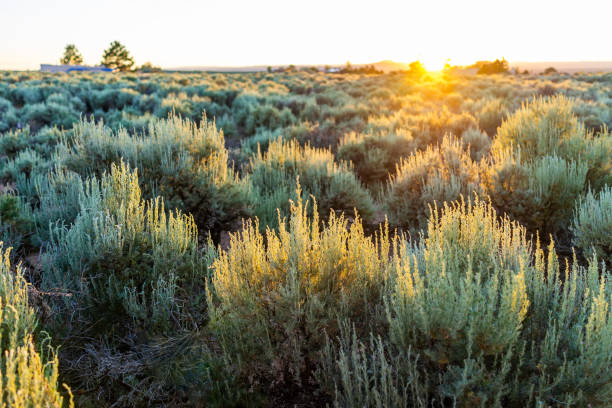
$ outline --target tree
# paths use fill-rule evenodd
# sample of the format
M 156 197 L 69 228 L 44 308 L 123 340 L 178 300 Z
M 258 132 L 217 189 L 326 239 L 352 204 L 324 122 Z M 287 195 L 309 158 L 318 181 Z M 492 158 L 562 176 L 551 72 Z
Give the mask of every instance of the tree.
M 113 41 L 110 45 L 109 48 L 105 50 L 103 55 L 101 64 L 107 68 L 116 69 L 120 71 L 130 71 L 134 64 L 134 59 L 130 56 L 128 51 L 125 46 L 117 41 Z
M 145 62 L 139 69 L 140 72 L 146 73 L 150 73 L 161 72 L 162 70 L 160 67 L 156 66 L 155 66 L 150 62 Z
M 68 44 L 65 48 L 63 56 L 60 60 L 60 63 L 66 65 L 79 65 L 83 63 L 83 59 L 81 54 L 78 50 L 74 44 Z
M 486 74 L 484 75 L 492 74 L 496 74 L 505 73 L 509 72 L 509 68 L 508 63 L 503 57 L 501 60 L 497 59 L 493 62 L 483 61 L 479 61 L 474 65 L 479 68 L 477 74 Z

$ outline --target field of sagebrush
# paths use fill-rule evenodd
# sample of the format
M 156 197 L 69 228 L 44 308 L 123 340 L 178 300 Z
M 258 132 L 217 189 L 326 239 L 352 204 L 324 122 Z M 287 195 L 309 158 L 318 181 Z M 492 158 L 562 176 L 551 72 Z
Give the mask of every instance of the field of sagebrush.
M 216 407 L 610 407 L 612 403 L 612 159 L 612 75 L 479 75 L 394 73 L 381 75 L 329 74 L 306 72 L 267 73 L 53 74 L 0 71 L 0 267 L 0 407 L 81 407 L 207 406 Z

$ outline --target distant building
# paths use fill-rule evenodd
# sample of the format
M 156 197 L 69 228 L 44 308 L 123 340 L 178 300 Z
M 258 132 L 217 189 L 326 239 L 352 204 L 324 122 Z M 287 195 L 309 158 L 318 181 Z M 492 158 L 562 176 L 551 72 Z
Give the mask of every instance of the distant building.
M 112 68 L 108 68 L 101 66 L 96 66 L 94 67 L 90 66 L 76 65 L 61 65 L 41 64 L 40 72 L 73 72 L 77 71 L 94 72 L 113 72 Z

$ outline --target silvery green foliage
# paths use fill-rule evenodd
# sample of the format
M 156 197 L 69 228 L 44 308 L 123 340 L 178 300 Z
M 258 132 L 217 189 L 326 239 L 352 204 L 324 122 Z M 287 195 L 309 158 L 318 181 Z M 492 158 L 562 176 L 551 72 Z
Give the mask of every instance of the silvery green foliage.
M 0 405 L 17 408 L 36 407 L 40 406 L 58 408 L 65 406 L 73 407 L 71 397 L 64 406 L 64 399 L 58 390 L 58 372 L 59 363 L 54 351 L 46 342 L 34 338 L 38 324 L 35 309 L 29 305 L 29 286 L 24 277 L 24 269 L 19 265 L 11 265 L 10 258 L 11 247 L 5 250 L 2 242 L 0 242 L 0 352 L 3 356 L 0 360 Z
M 163 201 L 159 198 L 147 201 L 142 200 L 136 171 L 132 172 L 123 162 L 120 166 L 111 165 L 111 173 L 103 175 L 100 181 L 93 177 L 83 182 L 79 199 L 80 211 L 71 225 L 59 225 L 54 229 L 49 250 L 46 256 L 46 272 L 44 278 L 46 287 L 59 287 L 74 294 L 90 313 L 117 314 L 108 318 L 120 323 L 122 316 L 128 317 L 153 330 L 166 329 L 178 322 L 180 327 L 185 316 L 181 312 L 181 303 L 176 297 L 177 285 L 190 285 L 190 279 L 204 279 L 205 268 L 197 247 L 197 230 L 192 217 L 174 211 L 166 212 Z
M 265 154 L 260 151 L 251 159 L 248 178 L 252 189 L 253 199 L 256 204 L 255 213 L 264 229 L 267 225 L 275 228 L 279 222 L 279 216 L 283 218 L 290 215 L 290 207 L 289 200 L 297 198 L 294 193 L 298 184 L 303 188 L 305 197 L 315 196 L 321 218 L 326 219 L 331 211 L 343 212 L 348 216 L 356 212 L 367 222 L 371 221 L 374 211 L 374 204 L 371 197 L 352 172 L 350 166 L 345 163 L 336 163 L 330 150 L 322 148 L 302 147 L 296 140 L 286 141 L 278 139 L 271 142 Z
M 490 203 L 477 200 L 446 205 L 440 212 L 432 209 L 425 238 L 421 243 L 401 245 L 393 260 L 395 288 L 387 299 L 388 333 L 364 343 L 356 337 L 357 331 L 346 328 L 326 343 L 316 377 L 333 396 L 335 405 L 340 407 L 361 406 L 479 406 L 483 407 L 608 406 L 612 401 L 612 316 L 610 310 L 612 289 L 610 273 L 593 260 L 586 268 L 574 263 L 561 266 L 552 245 L 546 251 L 527 240 L 525 228 L 507 218 L 499 218 Z
M 203 118 L 199 125 L 189 120 L 171 114 L 170 118 L 151 121 L 144 132 L 132 136 L 124 128 L 116 132 L 100 123 L 82 121 L 75 124 L 73 136 L 59 148 L 59 160 L 67 167 L 82 175 L 93 174 L 100 175 L 109 169 L 111 164 L 123 160 L 139 172 L 144 197 L 151 198 L 161 194 L 170 206 L 192 214 L 198 227 L 204 231 L 211 231 L 216 239 L 222 230 L 231 230 L 241 217 L 249 214 L 250 203 L 247 184 L 238 177 L 230 165 L 222 131 L 218 131 L 214 122 Z
M 598 259 L 606 261 L 608 265 L 612 265 L 612 187 L 607 186 L 597 194 L 591 191 L 582 199 L 576 205 L 572 229 L 574 236 L 574 242 L 575 246 L 583 250 L 587 256 L 596 255 Z
M 427 224 L 428 206 L 458 200 L 462 195 L 467 197 L 473 193 L 478 193 L 480 188 L 479 165 L 471 159 L 461 142 L 453 137 L 445 137 L 440 146 L 430 147 L 423 151 L 418 151 L 403 159 L 396 167 L 395 173 L 390 176 L 388 186 L 383 198 L 384 209 L 392 225 L 417 234 L 419 230 Z

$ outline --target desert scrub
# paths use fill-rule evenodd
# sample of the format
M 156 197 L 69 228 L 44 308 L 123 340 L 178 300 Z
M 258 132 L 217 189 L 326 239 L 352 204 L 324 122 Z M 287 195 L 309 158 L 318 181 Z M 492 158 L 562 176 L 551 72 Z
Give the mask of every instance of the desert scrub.
M 394 258 L 392 273 L 395 290 L 387 298 L 388 335 L 377 334 L 365 341 L 345 326 L 336 338 L 327 342 L 317 374 L 320 383 L 334 398 L 336 407 L 361 406 L 381 407 L 428 406 L 532 407 L 557 405 L 607 407 L 612 401 L 612 374 L 609 369 L 612 359 L 612 315 L 609 308 L 612 297 L 609 271 L 592 261 L 586 269 L 575 262 L 561 266 L 552 243 L 546 252 L 538 244 L 527 239 L 526 229 L 507 217 L 499 217 L 490 203 L 477 199 L 444 205 L 440 212 L 432 209 L 425 238 L 418 243 L 405 243 Z
M 20 197 L 10 193 L 1 192 L 0 195 L 0 242 L 4 242 L 10 245 L 18 251 L 23 244 L 28 244 L 28 239 L 34 226 L 34 222 L 30 207 L 24 203 Z
M 263 228 L 267 226 L 274 227 L 278 225 L 279 211 L 282 218 L 289 215 L 289 199 L 296 199 L 295 193 L 298 179 L 306 197 L 315 196 L 321 219 L 326 219 L 332 209 L 338 213 L 343 212 L 348 216 L 354 216 L 355 210 L 366 223 L 371 222 L 374 212 L 374 205 L 371 197 L 351 171 L 350 166 L 345 163 L 335 163 L 333 154 L 327 149 L 313 148 L 309 146 L 301 147 L 295 140 L 287 141 L 279 139 L 270 144 L 265 154 L 260 151 L 252 159 L 249 166 L 249 179 L 253 192 L 255 212 Z
M 314 375 L 321 388 L 327 392 L 333 401 L 333 407 L 338 408 L 344 407 L 403 408 L 415 407 L 424 408 L 429 405 L 423 398 L 426 394 L 425 390 L 420 389 L 421 383 L 417 367 L 418 355 L 409 348 L 400 352 L 392 352 L 389 343 L 379 336 L 370 335 L 369 341 L 362 341 L 346 321 L 341 327 L 340 335 L 335 339 L 326 338 L 326 343 L 321 355 L 320 365 Z
M 429 205 L 440 204 L 456 200 L 462 195 L 467 196 L 480 191 L 479 170 L 478 164 L 473 161 L 465 150 L 461 142 L 451 137 L 446 137 L 441 146 L 429 147 L 424 151 L 419 151 L 402 160 L 400 164 L 396 166 L 395 174 L 390 177 L 388 186 L 383 198 L 384 208 L 392 225 L 414 233 L 426 225 Z
M 530 251 L 523 231 L 507 219 L 498 220 L 497 215 L 490 205 L 477 200 L 445 205 L 440 214 L 433 209 L 427 227 L 427 238 L 417 247 L 407 248 L 402 260 L 394 295 L 391 299 L 389 319 L 391 342 L 401 349 L 412 349 L 419 354 L 421 377 L 433 382 L 420 387 L 430 392 L 437 390 L 437 395 L 430 395 L 426 399 L 448 400 L 463 405 L 500 405 L 514 353 L 518 353 L 521 328 L 528 312 L 529 302 L 526 285 L 525 264 L 529 258 Z
M 585 190 L 588 170 L 587 166 L 583 161 L 578 162 L 568 161 L 562 158 L 554 156 L 545 156 L 529 162 L 522 162 L 520 154 L 509 151 L 494 154 L 491 165 L 485 170 L 486 174 L 483 178 L 483 184 L 493 203 L 499 211 L 507 214 L 527 227 L 530 233 L 535 235 L 538 231 L 542 237 L 561 232 L 571 218 L 575 202 Z
M 161 194 L 170 208 L 175 207 L 192 214 L 200 230 L 209 231 L 217 238 L 220 231 L 231 230 L 241 217 L 250 215 L 250 204 L 247 185 L 238 176 L 230 165 L 222 131 L 217 130 L 215 123 L 203 118 L 199 125 L 187 119 L 172 116 L 167 119 L 154 120 L 148 124 L 147 131 L 133 136 L 123 129 L 115 132 L 100 123 L 80 122 L 74 127 L 74 135 L 62 148 L 62 160 L 66 166 L 82 175 L 95 174 L 99 175 L 110 168 L 111 163 L 118 163 L 122 159 L 131 166 L 138 169 L 144 196 L 150 198 Z
M 577 117 L 572 113 L 573 101 L 565 96 L 559 96 L 551 98 L 535 98 L 523 105 L 503 122 L 497 132 L 496 143 L 503 147 L 510 147 L 521 150 L 522 159 L 529 160 L 546 155 L 556 154 L 565 157 L 576 153 L 585 147 L 584 139 L 585 133 L 584 126 L 579 122 Z
M 587 256 L 595 254 L 598 259 L 606 261 L 612 267 L 612 187 L 607 186 L 595 195 L 591 190 L 584 198 L 579 200 L 576 205 L 572 229 L 574 236 L 574 245 L 584 251 Z
M 597 135 L 587 131 L 584 126 L 572 112 L 575 102 L 563 95 L 550 98 L 536 98 L 525 104 L 505 120 L 499 128 L 493 147 L 494 154 L 510 149 L 520 153 L 521 161 L 528 163 L 545 156 L 557 156 L 567 161 L 584 162 L 588 167 L 587 180 L 592 188 L 598 189 L 612 182 L 612 135 L 605 129 Z
M 157 198 L 146 201 L 141 198 L 137 173 L 122 163 L 115 166 L 99 180 L 92 178 L 85 181 L 80 199 L 80 212 L 72 224 L 66 227 L 60 224 L 54 228 L 48 250 L 43 257 L 43 286 L 67 294 L 53 303 L 55 319 L 50 321 L 48 327 L 63 344 L 62 355 L 66 365 L 65 373 L 76 386 L 85 388 L 96 387 L 101 397 L 131 405 L 164 398 L 165 393 L 182 386 L 201 385 L 200 381 L 188 382 L 185 377 L 203 374 L 207 363 L 201 359 L 208 354 L 204 344 L 198 344 L 198 328 L 205 324 L 204 289 L 207 272 L 208 256 L 198 248 L 197 228 L 192 217 L 177 211 L 166 211 L 163 200 Z M 127 390 L 121 395 L 115 395 L 117 387 Z M 134 393 L 134 389 L 147 391 Z
M 479 161 L 489 156 L 491 145 L 491 140 L 486 133 L 477 129 L 473 128 L 465 131 L 461 134 L 460 140 L 464 147 L 468 150 L 473 161 Z
M 479 109 L 476 113 L 476 119 L 477 119 L 479 128 L 491 137 L 495 136 L 498 128 L 509 113 L 507 108 L 505 105 L 503 100 L 497 98 L 490 100 L 486 100 L 478 104 Z
M 541 236 L 561 234 L 570 221 L 575 201 L 590 187 L 596 191 L 610 182 L 612 175 L 611 167 L 612 137 L 605 131 L 597 136 L 587 132 L 572 112 L 573 101 L 565 97 L 559 96 L 549 99 L 534 99 L 512 115 L 499 127 L 497 137 L 493 143 L 491 164 L 485 172 L 484 186 L 496 207 L 526 225 L 531 233 L 540 232 Z
M 387 232 L 383 231 L 373 239 L 365 235 L 359 217 L 349 226 L 344 215 L 336 216 L 332 211 L 326 224 L 321 228 L 317 208 L 310 217 L 299 189 L 297 203 L 292 203 L 289 220 L 282 220 L 277 231 L 269 229 L 262 235 L 257 224 L 247 221 L 242 231 L 232 235 L 228 250 L 221 250 L 212 267 L 212 275 L 208 303 L 212 330 L 237 371 L 253 384 L 261 383 L 274 387 L 282 385 L 306 385 L 324 344 L 324 332 L 334 337 L 338 330 L 338 321 L 349 317 L 358 322 L 361 330 L 376 330 L 384 321 L 382 302 L 383 295 L 389 290 L 390 255 L 392 243 Z
M 66 401 L 58 390 L 58 360 L 53 349 L 43 341 L 40 348 L 34 343 L 33 336 L 37 328 L 37 321 L 34 310 L 28 303 L 28 285 L 23 276 L 23 271 L 20 265 L 12 267 L 9 259 L 10 249 L 4 250 L 3 245 L 0 241 L 0 351 L 2 355 L 0 362 L 0 406 L 20 408 L 33 407 L 48 407 L 61 408 L 67 406 L 72 407 L 72 400 Z
M 197 245 L 197 229 L 191 216 L 175 211 L 166 212 L 163 200 L 156 198 L 149 201 L 142 200 L 136 171 L 132 171 L 122 162 L 120 166 L 111 165 L 111 171 L 99 181 L 95 178 L 85 181 L 80 203 L 81 210 L 71 226 L 64 228 L 61 224 L 53 231 L 50 247 L 45 257 L 46 272 L 45 283 L 47 287 L 61 288 L 74 293 L 83 307 L 81 311 L 101 324 L 136 326 L 155 332 L 165 331 L 175 323 L 180 327 L 188 317 L 189 299 L 177 300 L 184 292 L 178 288 L 192 288 L 203 284 L 206 269 Z
M 417 148 L 410 132 L 402 131 L 388 134 L 377 133 L 359 134 L 353 132 L 346 135 L 340 141 L 337 154 L 338 159 L 352 163 L 354 172 L 365 185 L 371 188 L 383 185 L 402 158 L 409 155 Z

